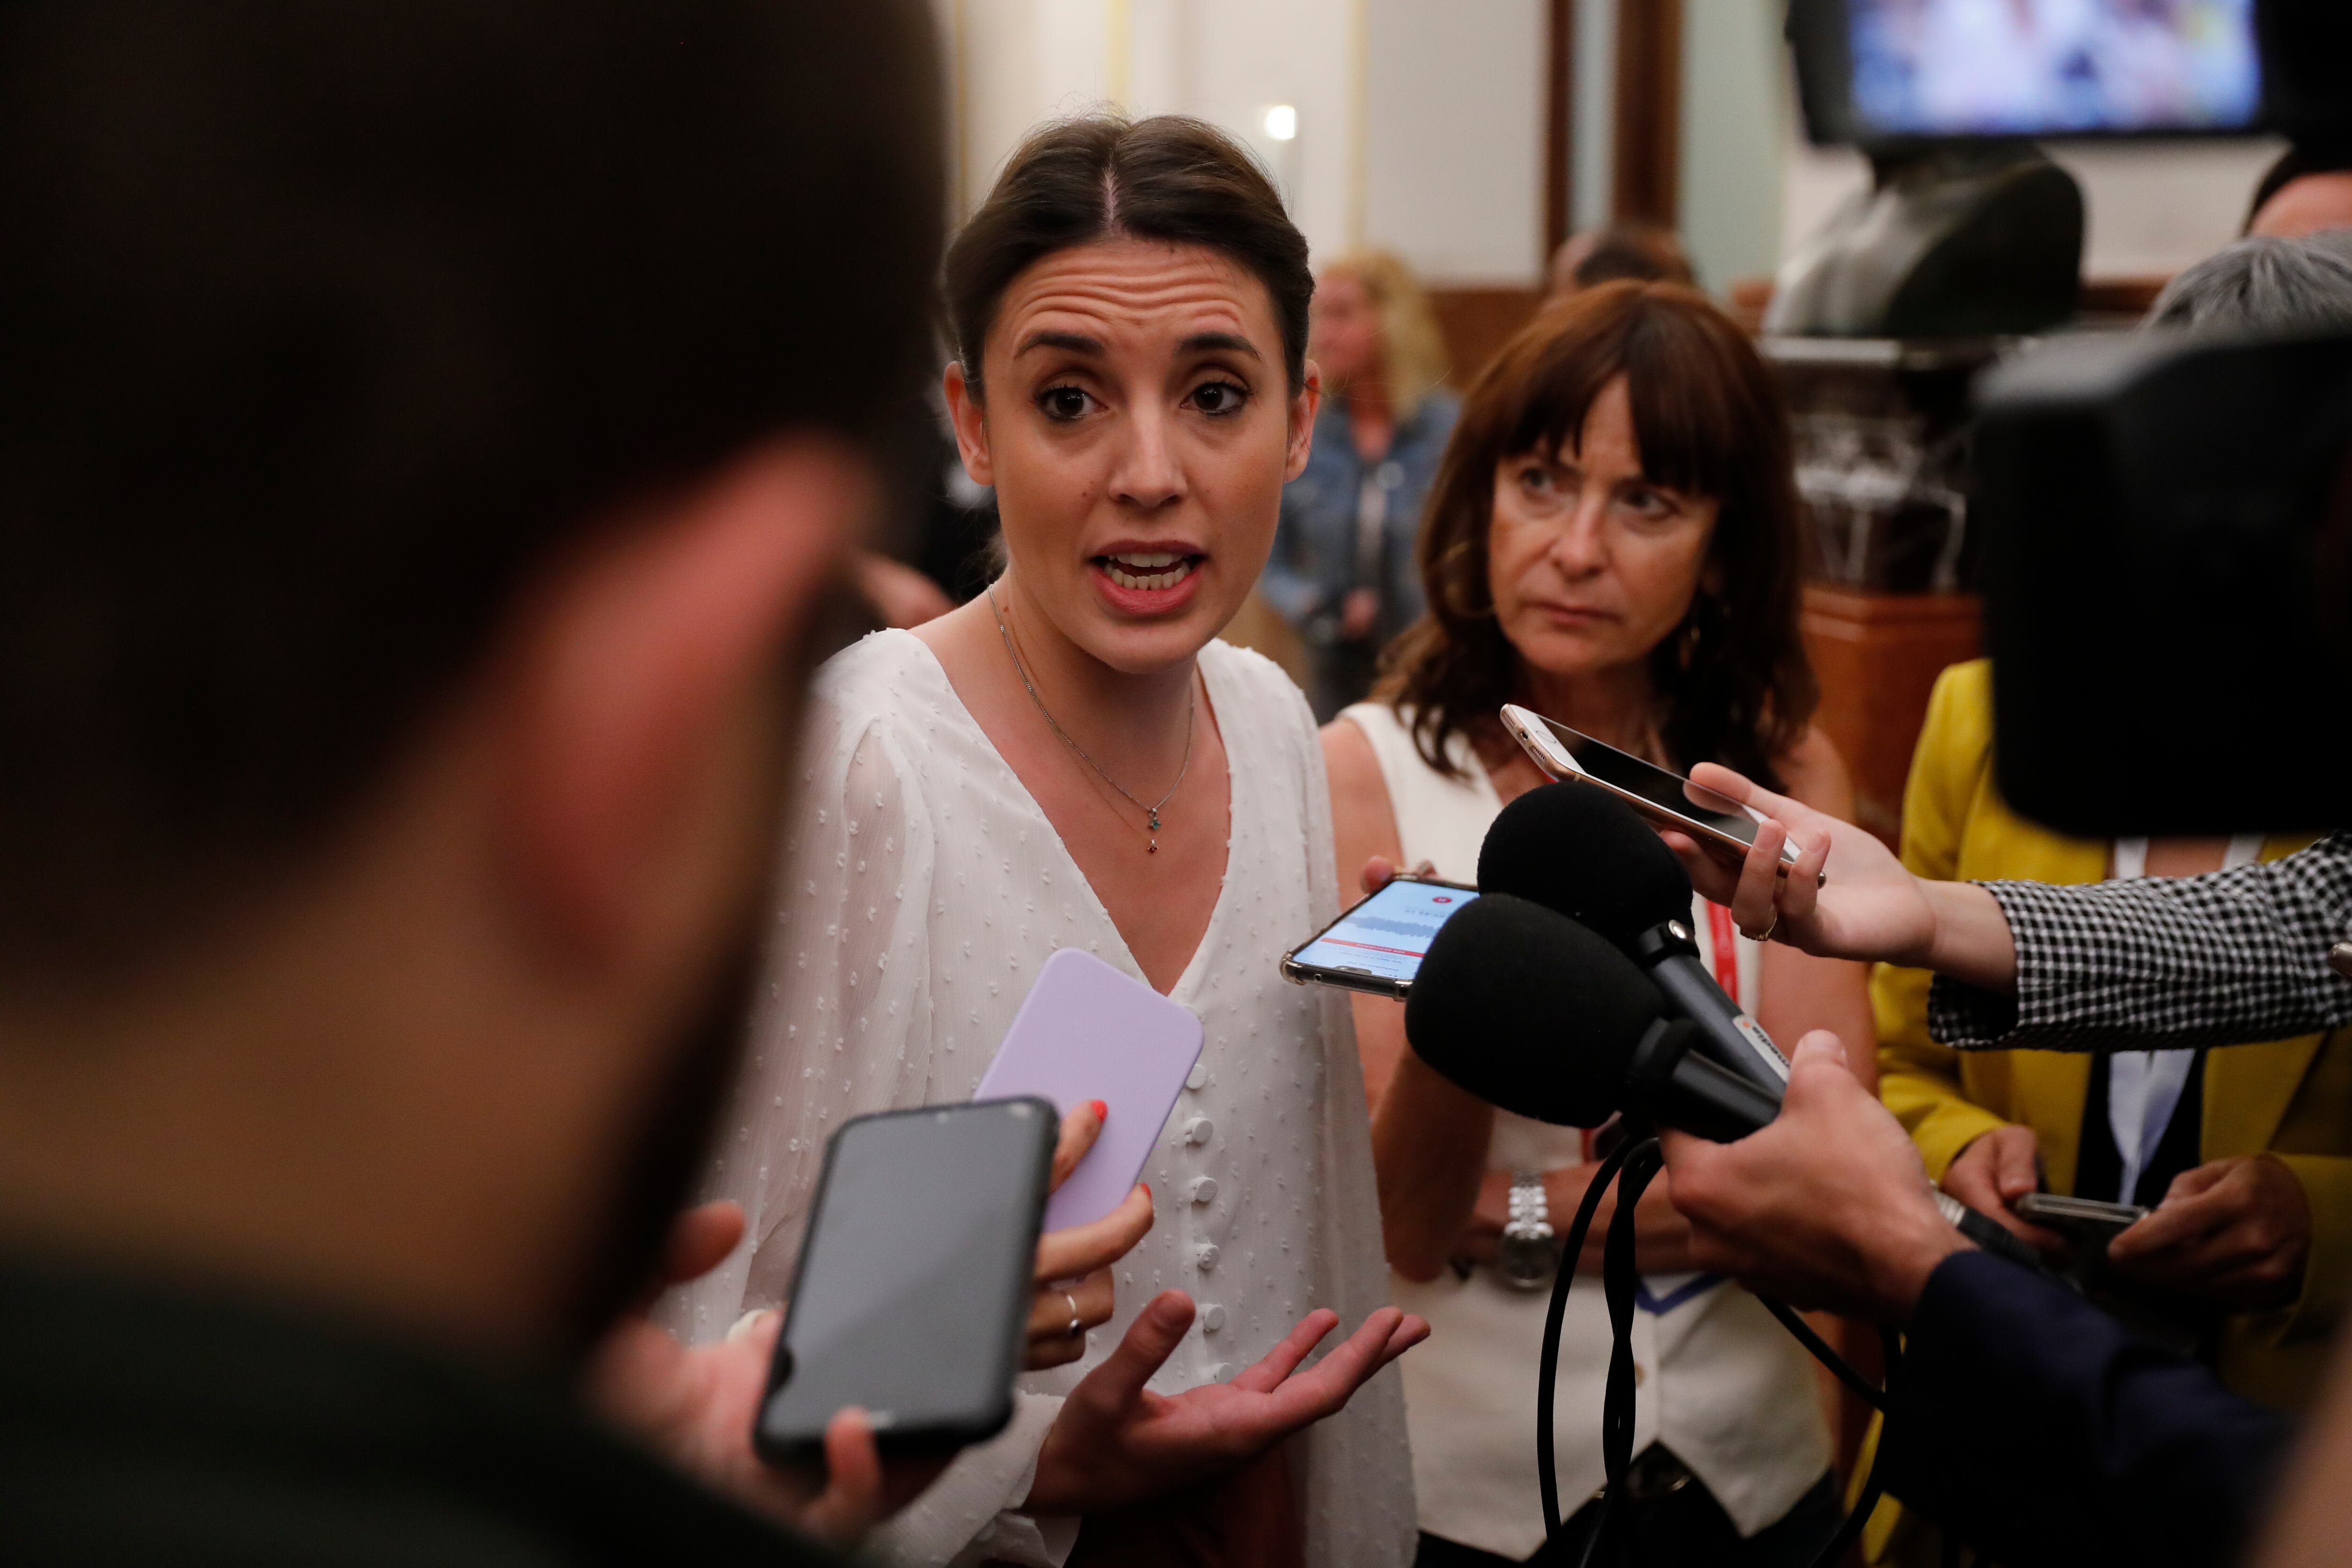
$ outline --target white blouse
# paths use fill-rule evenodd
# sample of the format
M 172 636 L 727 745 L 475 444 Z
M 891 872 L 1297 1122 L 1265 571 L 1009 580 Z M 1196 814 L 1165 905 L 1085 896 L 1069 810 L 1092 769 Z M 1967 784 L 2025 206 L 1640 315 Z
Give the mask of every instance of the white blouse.
M 1822 1479 L 1833 1455 L 1810 1357 L 1751 1294 L 1712 1275 L 1643 1276 L 1630 1331 L 1636 1388 L 1633 1452 L 1662 1442 L 1706 1485 L 1744 1538 L 1780 1518 Z M 1447 1271 L 1427 1284 L 1392 1276 L 1395 1304 L 1428 1318 L 1432 1338 L 1402 1361 L 1421 1524 L 1430 1533 L 1516 1561 L 1529 1557 L 1545 1541 L 1534 1448 L 1539 1353 L 1549 1292 L 1513 1290 L 1483 1268 L 1465 1279 Z M 1381 703 L 1360 703 L 1342 712 L 1365 736 L 1381 770 L 1407 866 L 1428 860 L 1444 879 L 1475 882 L 1479 847 L 1503 805 L 1469 743 L 1457 734 L 1449 752 L 1462 773 L 1443 775 L 1419 756 L 1406 716 Z M 1599 1431 L 1612 1336 L 1598 1279 L 1579 1279 L 1565 1303 L 1554 1433 L 1563 1512 L 1580 1508 L 1605 1479 Z M 1584 1160 L 1581 1132 L 1496 1110 L 1486 1164 L 1489 1171 L 1549 1171 Z M 1761 945 L 1734 937 L 1738 994 L 1752 1005 L 1759 992 Z M 1695 895 L 1692 925 L 1705 962 L 1714 970 L 1714 922 Z M 1575 1211 L 1550 1215 L 1563 1237 Z
M 827 661 L 816 682 L 763 997 L 704 1194 L 743 1204 L 751 1241 L 713 1275 L 666 1300 L 665 1321 L 692 1342 L 716 1339 L 746 1310 L 778 1304 L 788 1287 L 828 1135 L 846 1119 L 873 1110 L 969 1100 L 1042 963 L 1060 947 L 1078 946 L 1142 978 L 1111 920 L 1035 802 L 964 707 L 929 647 L 909 633 L 873 635 Z M 1168 1286 L 1185 1289 L 1199 1305 L 1196 1323 L 1150 1386 L 1164 1394 L 1229 1378 L 1261 1358 L 1310 1310 L 1331 1307 L 1349 1331 L 1387 1298 L 1369 1132 L 1350 1016 L 1339 994 L 1285 984 L 1278 956 L 1332 919 L 1338 909 L 1328 790 L 1311 714 L 1295 686 L 1262 657 L 1213 641 L 1198 661 L 1228 755 L 1232 810 L 1226 874 L 1203 939 L 1171 994 L 1203 1021 L 1203 1054 L 1146 1168 L 1158 1215 L 1152 1230 L 1118 1268 L 1118 1311 L 1075 1366 L 1023 1376 L 1018 1414 L 1004 1435 L 966 1452 L 876 1543 L 906 1562 L 1001 1560 L 1058 1565 L 1076 1540 L 1076 1521 L 1009 1513 L 1029 1489 L 1038 1448 L 1066 1392 L 1117 1343 L 1141 1305 Z M 1301 1500 L 1314 1568 L 1386 1568 L 1412 1558 L 1415 1523 L 1400 1378 L 1391 1367 L 1305 1436 Z

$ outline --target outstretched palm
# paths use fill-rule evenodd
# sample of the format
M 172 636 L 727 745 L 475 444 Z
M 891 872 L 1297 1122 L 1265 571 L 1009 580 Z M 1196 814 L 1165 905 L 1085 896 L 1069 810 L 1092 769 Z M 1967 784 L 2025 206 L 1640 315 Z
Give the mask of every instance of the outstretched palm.
M 1144 1385 L 1181 1342 L 1193 1317 L 1192 1302 L 1181 1291 L 1167 1290 L 1145 1306 L 1118 1348 L 1070 1393 L 1040 1452 L 1035 1483 L 1024 1507 L 1037 1512 L 1066 1514 L 1097 1511 L 1159 1496 L 1237 1465 L 1305 1426 L 1339 1410 L 1365 1380 L 1428 1335 L 1426 1321 L 1384 1307 L 1307 1372 L 1297 1369 L 1339 1323 L 1338 1314 L 1318 1308 L 1259 1362 L 1227 1383 L 1204 1385 L 1173 1396 L 1152 1394 Z

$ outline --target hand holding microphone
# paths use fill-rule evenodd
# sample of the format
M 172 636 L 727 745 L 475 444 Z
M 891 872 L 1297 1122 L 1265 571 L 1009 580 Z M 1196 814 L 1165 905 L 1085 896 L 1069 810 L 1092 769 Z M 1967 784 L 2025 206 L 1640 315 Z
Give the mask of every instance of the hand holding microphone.
M 1907 1322 L 1936 1265 L 1969 1243 L 1945 1220 L 1916 1147 L 1898 1123 L 1852 1076 L 1835 1037 L 1818 1030 L 1798 1043 L 1781 1112 L 1771 1125 L 1736 1143 L 1719 1144 L 1670 1130 L 1660 1133 L 1675 1205 L 1692 1224 L 1695 1262 L 1792 1304 L 1897 1324 Z
M 1444 925 L 1430 947 L 1406 1005 L 1407 1042 L 1429 1068 L 1481 1100 L 1519 1114 L 1557 1124 L 1595 1127 L 1621 1110 L 1639 1111 L 1659 1125 L 1728 1144 L 1770 1126 L 1782 1109 L 1783 1094 L 1712 1059 L 1724 1039 L 1691 1018 L 1672 1018 L 1660 989 L 1612 944 L 1564 914 L 1507 893 L 1486 893 Z M 1856 1202 L 1925 1207 L 1984 1247 L 2032 1267 L 2039 1264 L 2031 1250 L 1991 1220 L 1952 1203 L 1948 1213 L 1927 1183 L 1918 1155 L 1892 1117 L 1847 1074 L 1844 1079 L 1862 1109 L 1844 1112 L 1901 1145 L 1892 1194 L 1873 1185 L 1856 1192 Z M 1760 1158 L 1769 1175 L 1772 1160 L 1790 1147 L 1786 1130 L 1776 1130 Z M 1806 1294 L 1828 1300 L 1828 1288 Z

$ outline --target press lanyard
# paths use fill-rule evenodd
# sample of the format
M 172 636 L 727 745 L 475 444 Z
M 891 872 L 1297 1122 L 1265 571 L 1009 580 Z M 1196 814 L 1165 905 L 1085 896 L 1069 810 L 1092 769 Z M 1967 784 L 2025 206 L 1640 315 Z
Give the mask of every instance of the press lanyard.
M 2153 1161 L 2183 1094 L 2195 1058 L 2195 1049 L 2116 1051 L 2109 1060 L 2108 1121 L 2122 1167 L 2116 1200 L 2133 1204 L 2140 1177 Z M 2147 837 L 2117 838 L 2113 845 L 2115 879 L 2134 879 L 2145 877 L 2148 846 Z M 2261 852 L 2263 835 L 2235 835 L 2230 841 L 2221 869 L 2235 869 L 2253 862 Z
M 1709 922 L 1711 959 L 1715 980 L 1735 1005 L 1740 1004 L 1737 941 L 1737 931 L 1730 911 L 1726 906 L 1709 901 L 1706 905 Z

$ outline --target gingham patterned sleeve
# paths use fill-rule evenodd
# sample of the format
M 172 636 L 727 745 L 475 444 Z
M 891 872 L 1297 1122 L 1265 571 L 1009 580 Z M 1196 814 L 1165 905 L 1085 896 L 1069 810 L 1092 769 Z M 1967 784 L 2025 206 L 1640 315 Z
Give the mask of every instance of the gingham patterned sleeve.
M 2324 962 L 2330 944 L 2352 935 L 2352 833 L 2339 833 L 2280 860 L 2186 879 L 2146 879 L 2074 887 L 2011 880 L 1985 883 L 2008 919 L 2017 950 L 2015 996 L 1997 994 L 1939 976 L 1927 1004 L 1930 1031 L 1938 1041 L 1963 1048 L 2115 1049 L 2216 1045 L 2287 1037 L 2352 1023 L 2352 983 L 2334 973 Z

